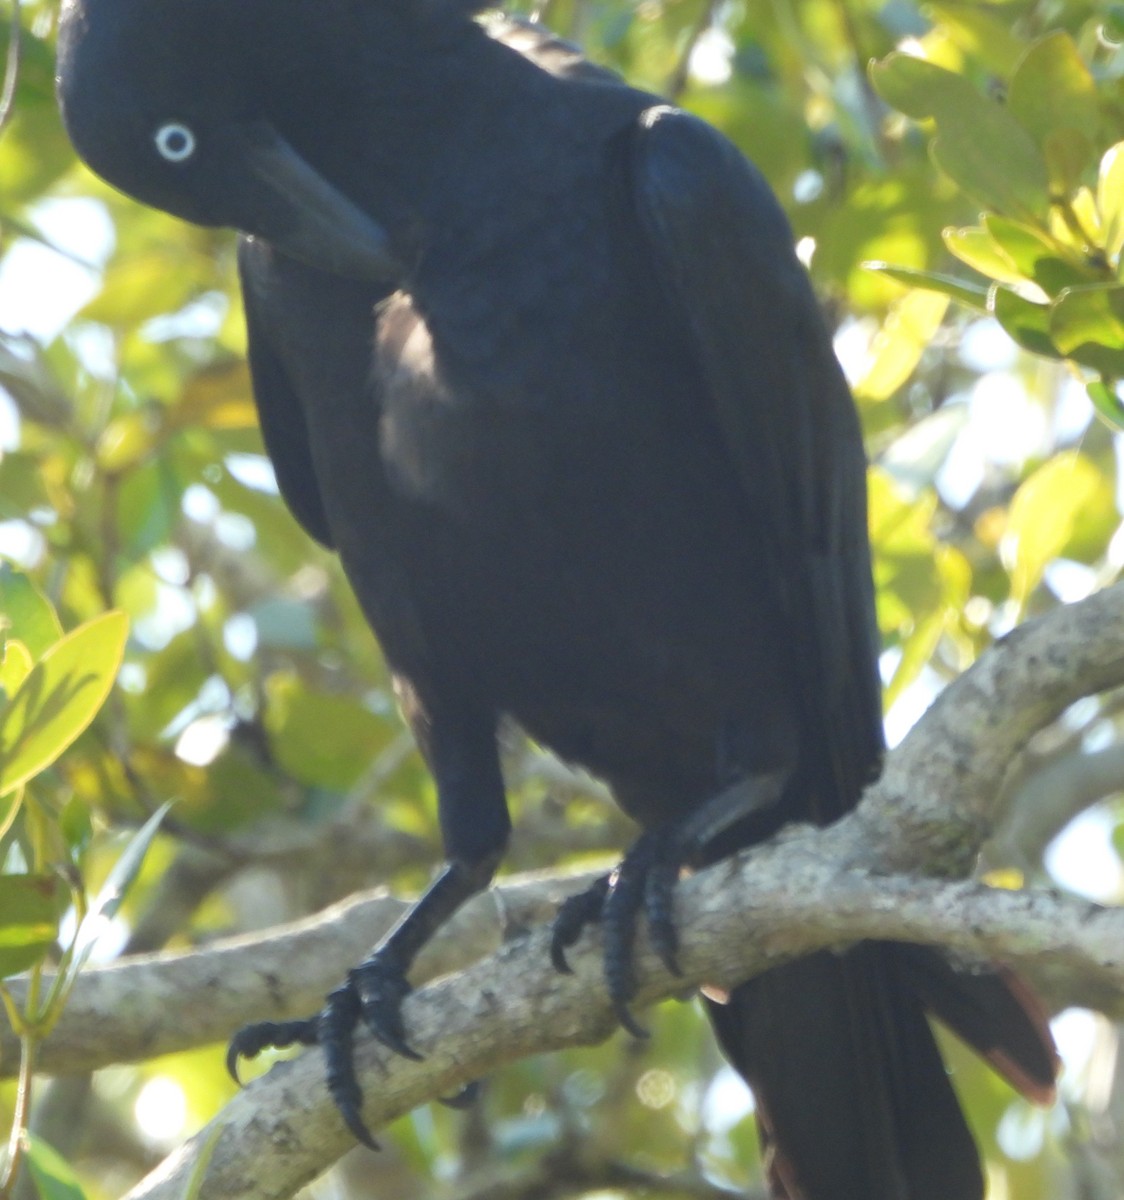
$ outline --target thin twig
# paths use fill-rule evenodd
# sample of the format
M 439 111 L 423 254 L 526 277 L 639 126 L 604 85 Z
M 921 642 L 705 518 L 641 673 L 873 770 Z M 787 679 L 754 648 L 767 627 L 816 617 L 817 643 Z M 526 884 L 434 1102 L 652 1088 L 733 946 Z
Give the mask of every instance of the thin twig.
M 0 135 L 4 130 L 14 112 L 14 102 L 22 55 L 22 26 L 20 0 L 11 0 L 12 6 L 10 39 L 6 59 L 3 88 L 0 92 Z

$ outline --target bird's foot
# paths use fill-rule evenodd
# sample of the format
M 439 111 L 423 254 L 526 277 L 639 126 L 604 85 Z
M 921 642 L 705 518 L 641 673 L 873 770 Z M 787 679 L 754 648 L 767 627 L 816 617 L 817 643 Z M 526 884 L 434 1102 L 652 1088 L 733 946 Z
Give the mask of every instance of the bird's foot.
M 678 943 L 673 914 L 673 890 L 686 857 L 678 832 L 674 827 L 645 833 L 631 847 L 614 873 L 595 882 L 590 888 L 564 902 L 554 922 L 551 949 L 552 960 L 557 970 L 569 972 L 564 950 L 575 943 L 585 927 L 597 920 L 602 926 L 604 946 L 604 974 L 615 1012 L 623 1027 L 637 1037 L 647 1037 L 647 1031 L 633 1017 L 628 1005 L 635 995 L 634 944 L 636 925 L 642 912 L 647 919 L 650 939 L 658 956 L 672 974 L 681 974 L 676 959 Z
M 378 1146 L 361 1118 L 362 1096 L 353 1060 L 353 1041 L 356 1027 L 361 1021 L 381 1042 L 400 1055 L 418 1061 L 422 1057 L 407 1043 L 400 1008 L 411 988 L 397 959 L 383 946 L 352 971 L 343 985 L 330 993 L 322 1011 L 304 1020 L 280 1023 L 266 1022 L 248 1026 L 237 1032 L 229 1044 L 226 1061 L 230 1074 L 238 1081 L 237 1064 L 240 1057 L 252 1058 L 268 1047 L 283 1048 L 293 1045 L 321 1045 L 325 1055 L 327 1084 L 330 1095 L 352 1134 L 362 1143 L 375 1150 Z
M 781 795 L 789 773 L 784 769 L 748 776 L 727 787 L 678 821 L 644 833 L 630 848 L 615 871 L 563 903 L 554 922 L 551 946 L 551 960 L 558 971 L 569 972 L 564 951 L 575 943 L 585 927 L 596 921 L 602 925 L 604 950 L 604 974 L 616 1014 L 624 1028 L 638 1037 L 648 1036 L 629 1011 L 629 1003 L 635 997 L 634 944 L 636 928 L 641 912 L 646 917 L 651 945 L 669 973 L 681 975 L 677 960 L 678 940 L 673 911 L 674 888 L 683 867 L 704 853 L 713 840 L 747 817 L 773 806 Z

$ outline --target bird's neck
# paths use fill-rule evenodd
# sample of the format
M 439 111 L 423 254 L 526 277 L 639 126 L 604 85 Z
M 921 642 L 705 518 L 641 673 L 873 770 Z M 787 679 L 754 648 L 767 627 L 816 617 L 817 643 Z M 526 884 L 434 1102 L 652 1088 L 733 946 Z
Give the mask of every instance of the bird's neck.
M 355 95 L 341 98 L 331 109 L 337 125 L 331 130 L 309 129 L 302 151 L 329 178 L 385 227 L 408 261 L 435 230 L 447 234 L 454 224 L 475 222 L 486 214 L 495 225 L 507 205 L 519 205 L 521 193 L 529 186 L 528 169 L 540 176 L 565 169 L 568 159 L 555 153 L 560 138 L 575 139 L 568 88 L 533 64 L 475 27 L 454 46 L 409 46 L 393 71 L 380 77 L 357 78 Z

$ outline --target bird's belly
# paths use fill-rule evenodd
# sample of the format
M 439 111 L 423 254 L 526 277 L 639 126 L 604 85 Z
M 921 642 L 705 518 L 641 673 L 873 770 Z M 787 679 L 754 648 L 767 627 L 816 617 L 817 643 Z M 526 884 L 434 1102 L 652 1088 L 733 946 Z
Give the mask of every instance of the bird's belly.
M 688 392 L 698 383 L 681 362 L 632 364 L 617 356 L 507 355 L 493 370 L 448 382 L 424 324 L 406 306 L 382 316 L 377 375 L 378 421 L 332 417 L 321 401 L 309 432 L 321 443 L 316 472 L 331 479 L 329 520 L 347 572 L 392 666 L 424 689 L 458 694 L 494 711 L 510 713 L 540 740 L 609 779 L 621 794 L 645 790 L 677 797 L 714 788 L 719 730 L 731 720 L 760 725 L 759 746 L 747 755 L 771 766 L 790 727 L 784 640 L 759 562 L 752 516 L 718 434 Z
M 488 445 L 480 445 L 481 423 L 473 421 L 458 449 L 458 474 L 431 466 L 428 476 L 449 492 L 400 497 L 392 522 L 397 530 L 397 553 L 437 677 L 493 709 L 510 713 L 543 743 L 615 783 L 619 795 L 644 793 L 647 812 L 665 795 L 670 806 L 712 791 L 720 768 L 718 740 L 724 722 L 741 719 L 755 724 L 755 747 L 739 757 L 774 766 L 792 723 L 785 702 L 787 654 L 753 550 L 752 531 L 734 482 L 703 446 L 673 438 L 653 444 L 636 430 L 590 430 L 585 438 L 539 428 L 523 414 L 513 423 L 493 422 Z M 393 661 L 396 629 L 378 630 Z

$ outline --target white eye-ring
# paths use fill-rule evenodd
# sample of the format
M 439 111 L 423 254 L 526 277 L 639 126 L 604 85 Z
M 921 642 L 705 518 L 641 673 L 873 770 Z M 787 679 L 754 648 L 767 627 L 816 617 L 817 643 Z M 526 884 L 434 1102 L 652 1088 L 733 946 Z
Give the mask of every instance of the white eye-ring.
M 159 127 L 153 136 L 157 150 L 165 160 L 175 163 L 183 162 L 192 156 L 196 148 L 196 139 L 194 133 L 187 125 L 176 122 L 170 122 Z

